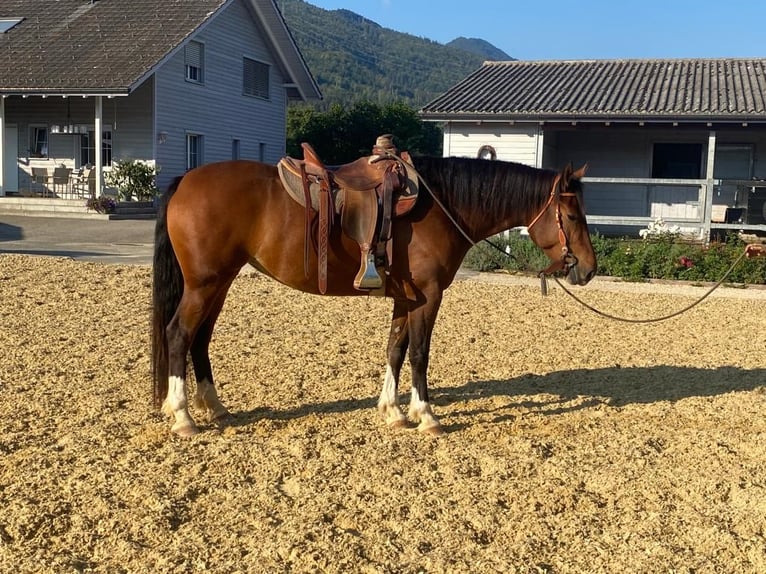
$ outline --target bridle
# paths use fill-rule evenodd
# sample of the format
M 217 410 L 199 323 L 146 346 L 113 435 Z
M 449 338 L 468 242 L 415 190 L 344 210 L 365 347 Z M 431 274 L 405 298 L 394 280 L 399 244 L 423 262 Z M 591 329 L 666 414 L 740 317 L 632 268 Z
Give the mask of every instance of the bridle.
M 560 259 L 553 261 L 547 268 L 540 272 L 541 277 L 552 274 L 560 270 L 564 270 L 565 274 L 569 272 L 571 268 L 577 264 L 578 260 L 571 252 L 569 246 L 569 241 L 563 226 L 559 197 L 577 197 L 575 192 L 560 192 L 556 195 L 556 190 L 560 183 L 561 175 L 557 174 L 554 179 L 549 196 L 547 201 L 540 211 L 527 226 L 528 231 L 537 223 L 556 199 L 556 204 L 555 215 L 558 228 L 558 238 L 561 249 L 561 255 Z

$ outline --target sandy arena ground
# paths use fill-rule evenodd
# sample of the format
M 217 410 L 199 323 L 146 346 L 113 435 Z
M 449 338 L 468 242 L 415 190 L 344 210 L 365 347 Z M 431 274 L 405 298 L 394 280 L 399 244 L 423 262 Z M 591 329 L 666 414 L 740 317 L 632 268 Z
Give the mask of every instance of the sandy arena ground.
M 619 323 L 591 314 L 556 287 L 543 299 L 535 282 L 483 275 L 458 281 L 447 291 L 433 340 L 430 378 L 435 408 L 449 434 L 436 439 L 408 430 L 391 431 L 382 424 L 375 407 L 381 384 L 391 301 L 368 298 L 324 298 L 299 294 L 258 275 L 243 275 L 235 281 L 210 350 L 223 400 L 235 416 L 223 429 L 205 424 L 201 434 L 187 441 L 169 435 L 170 422 L 151 409 L 149 337 L 151 269 L 16 255 L 0 255 L 0 572 L 25 573 L 261 572 L 462 573 L 766 573 L 766 340 L 766 290 L 724 288 L 680 318 L 650 326 Z M 674 312 L 705 291 L 699 287 L 617 284 L 602 279 L 576 293 L 605 311 L 638 318 Z M 406 370 L 401 390 L 406 403 L 410 374 Z

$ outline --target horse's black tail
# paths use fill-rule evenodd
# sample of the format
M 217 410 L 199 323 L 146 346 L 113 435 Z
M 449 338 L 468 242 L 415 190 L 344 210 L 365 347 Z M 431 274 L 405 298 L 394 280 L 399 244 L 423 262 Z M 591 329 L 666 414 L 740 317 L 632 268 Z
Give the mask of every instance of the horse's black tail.
M 170 185 L 160 204 L 156 218 L 153 264 L 152 311 L 152 353 L 153 399 L 156 407 L 160 407 L 167 395 L 169 371 L 166 329 L 174 315 L 183 293 L 183 276 L 169 237 L 167 227 L 167 205 L 183 178 L 179 175 Z

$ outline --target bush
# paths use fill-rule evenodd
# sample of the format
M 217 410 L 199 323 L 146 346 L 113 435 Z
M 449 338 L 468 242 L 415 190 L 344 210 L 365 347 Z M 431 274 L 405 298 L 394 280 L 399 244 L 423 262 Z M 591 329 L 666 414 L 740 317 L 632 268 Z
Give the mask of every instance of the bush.
M 496 248 L 483 241 L 470 249 L 463 262 L 466 267 L 480 271 L 505 270 L 519 272 L 538 272 L 548 266 L 549 262 L 545 254 L 525 235 L 521 235 L 518 231 L 513 231 L 506 237 L 502 235 L 495 236 L 489 240 Z
M 105 180 L 108 185 L 117 189 L 118 196 L 121 201 L 130 201 L 134 199 L 141 201 L 149 201 L 158 195 L 159 191 L 155 183 L 155 178 L 157 171 L 154 167 L 138 160 L 115 161 L 111 170 L 105 173 Z
M 707 245 L 682 239 L 678 234 L 659 233 L 646 235 L 645 239 L 625 238 L 607 238 L 597 234 L 591 237 L 598 264 L 598 275 L 610 276 L 629 281 L 645 281 L 649 279 L 680 280 L 699 282 L 718 282 L 743 252 L 745 244 L 738 236 L 732 233 L 723 241 L 714 241 Z M 530 239 L 517 233 L 511 233 L 509 239 L 499 236 L 491 238 L 492 243 L 504 250 L 508 247 L 510 255 L 505 255 L 483 242 L 472 248 L 467 255 L 463 263 L 466 267 L 480 271 L 504 270 L 537 274 L 549 264 L 547 257 Z M 725 280 L 730 283 L 766 284 L 766 258 L 742 259 Z

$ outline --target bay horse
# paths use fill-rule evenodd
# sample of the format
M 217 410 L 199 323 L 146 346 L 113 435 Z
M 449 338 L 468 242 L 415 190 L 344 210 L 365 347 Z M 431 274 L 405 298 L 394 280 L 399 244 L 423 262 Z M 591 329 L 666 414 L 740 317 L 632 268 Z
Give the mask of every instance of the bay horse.
M 230 286 L 245 263 L 288 287 L 318 295 L 316 253 L 309 253 L 307 270 L 304 255 L 305 209 L 287 194 L 274 165 L 244 160 L 210 163 L 189 171 L 171 185 L 157 213 L 153 276 L 152 356 L 154 401 L 173 421 L 171 431 L 181 436 L 191 436 L 199 430 L 190 414 L 186 388 L 187 354 L 191 357 L 196 383 L 195 404 L 212 422 L 229 415 L 217 396 L 208 349 L 214 328 Z M 412 386 L 408 415 L 419 430 L 433 435 L 444 432 L 429 403 L 427 374 L 431 337 L 443 294 L 454 278 L 466 253 L 476 242 L 514 227 L 527 226 L 530 236 L 571 284 L 585 285 L 596 273 L 596 259 L 589 235 L 583 206 L 581 178 L 585 168 L 575 171 L 569 166 L 559 173 L 508 162 L 468 158 L 419 157 L 413 162 L 428 193 L 421 191 L 411 212 L 392 221 L 393 241 L 384 294 L 394 302 L 387 348 L 387 362 L 378 409 L 390 427 L 408 427 L 407 417 L 400 406 L 397 389 L 405 354 L 409 352 Z M 330 233 L 326 295 L 337 296 L 369 295 L 352 287 L 360 256 L 360 246 L 335 226 Z

